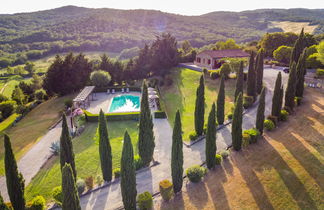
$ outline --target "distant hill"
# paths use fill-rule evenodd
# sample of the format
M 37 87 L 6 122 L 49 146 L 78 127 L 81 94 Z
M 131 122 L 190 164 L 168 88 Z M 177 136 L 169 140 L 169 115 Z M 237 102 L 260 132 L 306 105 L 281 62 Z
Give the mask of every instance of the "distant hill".
M 67 6 L 55 9 L 37 12 L 8 15 L 0 15 L 0 49 L 5 53 L 14 53 L 26 51 L 38 50 L 42 52 L 54 53 L 72 50 L 84 51 L 103 50 L 107 50 L 113 52 L 118 52 L 126 48 L 130 48 L 140 46 L 155 39 L 155 36 L 163 32 L 169 32 L 176 37 L 178 41 L 189 40 L 194 47 L 200 47 L 204 45 L 229 38 L 233 38 L 238 42 L 246 42 L 257 40 L 264 34 L 268 32 L 282 31 L 282 29 L 274 26 L 271 21 L 308 22 L 316 27 L 313 33 L 324 33 L 324 9 L 267 9 L 238 12 L 214 12 L 199 16 L 186 16 L 178 15 L 151 10 L 129 10 L 107 9 L 93 9 L 71 6 Z

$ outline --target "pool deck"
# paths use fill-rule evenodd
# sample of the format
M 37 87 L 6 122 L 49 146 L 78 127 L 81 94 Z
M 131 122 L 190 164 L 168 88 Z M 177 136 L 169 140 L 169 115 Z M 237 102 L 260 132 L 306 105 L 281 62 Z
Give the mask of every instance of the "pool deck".
M 93 98 L 95 99 L 93 100 L 91 100 L 90 103 L 90 108 L 89 106 L 86 110 L 94 114 L 98 114 L 100 111 L 100 109 L 102 109 L 104 113 L 108 113 L 111 101 L 113 98 L 113 97 L 121 95 L 126 95 L 130 94 L 131 95 L 140 96 L 141 98 L 141 94 L 140 92 L 130 91 L 129 93 L 125 93 L 117 92 L 113 94 L 101 93 L 95 93 Z

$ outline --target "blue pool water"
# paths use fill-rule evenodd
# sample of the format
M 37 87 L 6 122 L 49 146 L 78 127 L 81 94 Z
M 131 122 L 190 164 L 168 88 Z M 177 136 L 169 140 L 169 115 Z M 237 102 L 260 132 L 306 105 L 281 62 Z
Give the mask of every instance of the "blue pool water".
M 139 111 L 140 109 L 140 98 L 139 96 L 129 95 L 118 95 L 120 96 L 115 96 L 112 100 L 111 104 L 109 108 L 109 112 L 124 112 Z

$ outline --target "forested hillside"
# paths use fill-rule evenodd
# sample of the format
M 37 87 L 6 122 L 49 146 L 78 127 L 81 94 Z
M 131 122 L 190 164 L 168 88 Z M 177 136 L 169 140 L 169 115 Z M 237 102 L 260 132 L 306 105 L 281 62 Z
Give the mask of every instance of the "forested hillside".
M 35 59 L 50 54 L 71 51 L 93 51 L 103 50 L 113 52 L 119 52 L 126 48 L 141 47 L 146 43 L 153 41 L 161 32 L 170 32 L 178 41 L 189 40 L 194 48 L 229 38 L 233 38 L 239 43 L 257 40 L 267 32 L 281 31 L 281 28 L 270 28 L 270 21 L 298 21 L 309 22 L 318 26 L 314 33 L 324 33 L 324 9 L 311 10 L 307 9 L 291 9 L 287 10 L 273 9 L 238 12 L 215 12 L 199 16 L 185 16 L 166 13 L 150 10 L 128 10 L 106 9 L 93 9 L 70 6 L 43 11 L 10 15 L 0 15 L 0 56 L 7 59 L 0 61 L 15 64 L 23 63 L 27 59 Z

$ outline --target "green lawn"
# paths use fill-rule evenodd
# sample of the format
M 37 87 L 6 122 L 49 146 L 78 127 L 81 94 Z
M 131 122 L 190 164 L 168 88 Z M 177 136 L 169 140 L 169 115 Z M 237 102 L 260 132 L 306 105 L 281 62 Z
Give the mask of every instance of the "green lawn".
M 184 141 L 189 141 L 188 135 L 192 131 L 194 131 L 194 114 L 196 95 L 196 90 L 198 86 L 201 73 L 193 70 L 181 68 L 174 68 L 172 71 L 173 84 L 169 87 L 165 86 L 161 87 L 162 106 L 166 111 L 168 115 L 170 123 L 173 126 L 176 111 L 179 109 L 181 113 L 183 136 Z M 205 109 L 205 119 L 207 124 L 208 113 L 210 112 L 211 104 L 216 101 L 218 91 L 219 87 L 220 79 L 212 80 L 206 75 L 205 86 L 205 100 L 206 104 Z M 236 80 L 230 79 L 225 82 L 226 101 L 225 106 L 225 114 L 230 111 L 233 104 L 234 93 Z
M 6 119 L 0 123 L 0 133 L 7 129 L 9 126 L 13 124 L 13 123 L 16 119 L 16 118 L 20 116 L 20 114 L 15 113 L 13 114 Z
M 97 128 L 97 123 L 88 123 L 85 130 L 82 135 L 74 139 L 73 140 L 77 173 L 78 178 L 85 178 L 89 176 L 94 176 L 101 175 L 101 169 L 99 159 L 99 153 L 98 144 L 95 139 Z M 33 179 L 26 189 L 26 196 L 28 201 L 38 194 L 44 196 L 47 201 L 51 200 L 51 192 L 54 187 L 61 185 L 61 175 L 59 162 L 59 158 L 55 157 L 42 169 L 38 173 Z M 126 127 L 132 140 L 135 154 L 137 154 L 137 141 L 138 135 L 137 122 L 133 121 L 124 121 L 122 122 L 108 122 L 108 128 L 109 136 L 112 149 L 113 164 L 113 168 L 120 167 L 120 162 L 122 147 L 122 142 Z
M 5 84 L 3 84 L 2 87 L 4 87 L 4 85 L 6 85 L 2 93 L 4 95 L 9 98 L 11 98 L 12 93 L 15 87 L 22 81 L 27 82 L 25 83 L 30 83 L 32 79 L 30 78 L 26 78 L 28 79 L 16 79 L 10 80 Z

